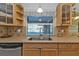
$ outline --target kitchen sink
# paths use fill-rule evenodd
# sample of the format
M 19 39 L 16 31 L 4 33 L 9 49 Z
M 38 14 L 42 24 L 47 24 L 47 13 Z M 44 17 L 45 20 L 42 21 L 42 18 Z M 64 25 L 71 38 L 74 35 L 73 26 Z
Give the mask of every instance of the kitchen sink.
M 29 38 L 29 40 L 53 40 L 50 38 Z

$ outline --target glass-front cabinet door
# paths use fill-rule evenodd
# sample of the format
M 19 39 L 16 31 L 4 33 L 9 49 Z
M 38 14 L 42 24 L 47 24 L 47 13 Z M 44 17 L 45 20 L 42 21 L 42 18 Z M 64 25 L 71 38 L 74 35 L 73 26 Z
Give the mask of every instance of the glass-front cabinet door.
M 13 24 L 13 5 L 10 3 L 6 4 L 7 6 L 6 12 L 7 16 L 7 23 L 9 24 Z
M 6 23 L 6 3 L 0 3 L 0 24 L 2 24 Z

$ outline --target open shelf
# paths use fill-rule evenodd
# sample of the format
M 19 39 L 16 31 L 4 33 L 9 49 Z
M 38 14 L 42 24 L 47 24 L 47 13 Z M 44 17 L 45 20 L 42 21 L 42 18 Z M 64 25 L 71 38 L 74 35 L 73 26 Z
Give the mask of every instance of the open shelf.
M 17 17 L 17 20 L 23 21 L 23 18 Z
M 23 11 L 17 10 L 16 11 L 16 12 L 22 15 L 23 15 Z
M 21 10 L 23 10 L 23 6 L 22 5 L 18 3 L 17 5 L 16 3 L 16 9 Z
M 16 25 L 19 26 L 25 26 L 23 25 L 24 17 L 24 10 L 22 5 L 20 4 L 15 4 L 15 11 L 14 9 L 16 16 L 15 20 L 16 18 Z

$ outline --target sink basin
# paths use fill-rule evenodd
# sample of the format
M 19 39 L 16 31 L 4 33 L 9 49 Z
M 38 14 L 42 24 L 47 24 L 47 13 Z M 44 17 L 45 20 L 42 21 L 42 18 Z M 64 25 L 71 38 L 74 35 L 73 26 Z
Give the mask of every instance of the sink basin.
M 53 40 L 50 38 L 29 38 L 29 40 Z

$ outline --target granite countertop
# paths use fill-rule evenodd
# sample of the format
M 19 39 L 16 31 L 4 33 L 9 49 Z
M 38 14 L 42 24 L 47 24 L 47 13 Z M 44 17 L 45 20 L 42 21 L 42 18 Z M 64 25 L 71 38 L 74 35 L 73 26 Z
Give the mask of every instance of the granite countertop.
M 69 37 L 55 37 L 57 36 L 52 37 L 51 36 L 52 40 L 27 40 L 31 37 L 23 37 L 25 36 L 19 37 L 20 36 L 16 37 L 8 38 L 3 39 L 5 38 L 0 39 L 0 43 L 79 43 L 79 37 L 75 36 Z
M 26 40 L 27 38 L 23 36 L 16 36 L 18 37 L 14 36 L 16 37 L 6 38 L 0 38 L 0 43 L 23 43 L 25 38 Z

